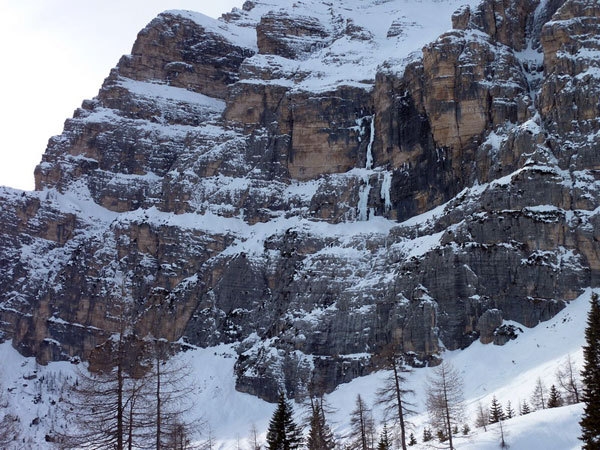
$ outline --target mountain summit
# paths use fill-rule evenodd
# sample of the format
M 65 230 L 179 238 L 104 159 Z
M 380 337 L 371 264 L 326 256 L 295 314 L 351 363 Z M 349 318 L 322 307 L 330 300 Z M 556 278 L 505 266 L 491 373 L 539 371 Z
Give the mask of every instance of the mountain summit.
M 378 368 L 378 355 L 390 349 L 403 353 L 417 366 L 437 358 L 442 349 L 464 348 L 476 340 L 501 345 L 518 334 L 518 324 L 529 328 L 552 317 L 587 287 L 598 286 L 600 264 L 600 5 L 589 0 L 459 0 L 352 0 L 336 1 L 250 1 L 217 20 L 190 11 L 166 11 L 140 32 L 130 55 L 124 56 L 105 81 L 96 98 L 84 101 L 59 136 L 53 137 L 35 173 L 35 192 L 0 189 L 0 338 L 42 362 L 84 356 L 126 325 L 130 331 L 203 347 L 235 342 L 237 388 L 274 402 L 280 390 L 300 398 L 310 389 L 326 391 Z

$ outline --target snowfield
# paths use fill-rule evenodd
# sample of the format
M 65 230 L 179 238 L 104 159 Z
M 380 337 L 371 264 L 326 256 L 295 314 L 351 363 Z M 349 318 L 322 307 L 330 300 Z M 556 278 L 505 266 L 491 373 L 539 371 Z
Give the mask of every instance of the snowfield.
M 494 394 L 504 407 L 509 400 L 516 411 L 523 400 L 529 401 L 538 376 L 547 387 L 556 383 L 555 371 L 568 355 L 580 370 L 582 366 L 582 348 L 591 291 L 587 290 L 554 318 L 531 329 L 526 329 L 514 340 L 503 346 L 486 345 L 476 342 L 466 349 L 443 353 L 443 357 L 454 365 L 462 374 L 470 435 L 456 438 L 456 448 L 463 450 L 491 450 L 499 447 L 499 432 L 496 425 L 489 426 L 487 432 L 474 427 L 475 413 L 478 403 L 488 407 Z M 194 408 L 189 414 L 205 423 L 198 441 L 204 441 L 210 432 L 220 450 L 250 448 L 249 439 L 251 427 L 256 427 L 263 442 L 274 406 L 252 396 L 236 391 L 233 370 L 235 360 L 233 347 L 223 346 L 191 350 L 177 356 L 192 368 L 195 395 Z M 2 391 L 0 405 L 8 404 L 7 409 L 0 409 L 0 415 L 9 412 L 19 417 L 22 439 L 11 448 L 55 449 L 45 438 L 51 429 L 69 426 L 73 418 L 65 418 L 60 410 L 61 397 L 69 395 L 65 385 L 72 383 L 76 376 L 75 365 L 68 362 L 56 362 L 40 367 L 33 358 L 23 357 L 6 342 L 0 345 L 0 357 L 3 362 L 0 372 Z M 503 422 L 505 438 L 512 450 L 568 450 L 581 448 L 578 438 L 580 432 L 579 421 L 584 405 L 579 404 L 533 412 Z M 368 404 L 373 405 L 377 391 L 388 373 L 381 371 L 340 386 L 325 399 L 335 411 L 327 417 L 337 436 L 342 439 L 348 432 L 350 412 L 359 393 Z M 426 380 L 432 369 L 414 369 L 406 384 L 415 391 L 414 403 L 418 414 L 410 418 L 413 431 L 419 442 L 413 449 L 433 448 L 421 442 L 423 427 L 428 424 L 424 404 Z M 297 420 L 302 423 L 308 410 L 300 404 L 294 404 Z M 381 410 L 376 407 L 374 413 L 377 425 L 384 421 Z M 86 413 L 84 408 L 76 413 Z

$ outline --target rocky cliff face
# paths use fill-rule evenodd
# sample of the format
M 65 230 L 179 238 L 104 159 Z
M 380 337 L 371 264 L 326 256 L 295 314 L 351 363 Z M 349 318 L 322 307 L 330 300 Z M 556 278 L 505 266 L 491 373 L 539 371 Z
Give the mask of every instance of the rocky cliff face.
M 216 21 L 187 11 L 164 12 L 141 31 L 131 53 L 113 69 L 96 98 L 84 102 L 59 136 L 53 137 L 35 174 L 36 192 L 0 190 L 0 335 L 25 354 L 36 355 L 41 362 L 86 355 L 126 322 L 137 332 L 202 346 L 234 342 L 239 354 L 236 370 L 239 389 L 273 401 L 281 388 L 300 398 L 309 389 L 326 390 L 377 368 L 375 355 L 389 347 L 405 353 L 418 366 L 438 357 L 441 350 L 463 348 L 475 340 L 500 344 L 513 336 L 510 320 L 531 328 L 554 315 L 587 286 L 597 286 L 600 269 L 600 110 L 599 6 L 587 0 L 491 0 L 463 2 L 345 0 L 336 4 L 312 0 L 286 6 L 252 0 Z

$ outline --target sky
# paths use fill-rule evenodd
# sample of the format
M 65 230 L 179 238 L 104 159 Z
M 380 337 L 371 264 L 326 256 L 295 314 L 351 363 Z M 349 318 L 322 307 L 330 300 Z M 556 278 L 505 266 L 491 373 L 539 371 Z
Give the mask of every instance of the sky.
M 64 122 L 84 100 L 95 97 L 103 81 L 123 54 L 129 54 L 138 32 L 162 11 L 172 9 L 185 9 L 201 12 L 215 18 L 235 7 L 241 7 L 243 0 L 0 0 L 0 49 L 2 54 L 0 124 L 0 185 L 29 190 L 34 188 L 34 168 L 40 162 L 49 138 L 62 132 Z

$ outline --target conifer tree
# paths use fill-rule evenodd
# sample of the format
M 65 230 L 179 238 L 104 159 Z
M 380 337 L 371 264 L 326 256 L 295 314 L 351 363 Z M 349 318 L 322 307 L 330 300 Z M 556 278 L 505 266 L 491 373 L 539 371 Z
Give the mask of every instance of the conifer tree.
M 535 410 L 545 409 L 547 401 L 547 389 L 539 376 L 536 381 L 535 387 L 531 399 L 533 405 Z
M 292 450 L 300 448 L 302 441 L 301 431 L 297 424 L 293 421 L 293 409 L 291 405 L 286 399 L 283 391 L 279 397 L 278 405 L 271 419 L 268 430 L 267 437 L 267 448 L 270 450 Z
M 512 407 L 512 406 L 510 399 L 507 403 L 505 410 L 505 418 L 508 419 L 515 417 L 515 411 Z
M 401 358 L 392 353 L 387 359 L 387 364 L 390 369 L 390 374 L 384 382 L 384 385 L 377 391 L 379 399 L 377 403 L 385 406 L 385 412 L 395 418 L 400 432 L 400 443 L 402 450 L 406 450 L 407 432 L 407 428 L 406 417 L 414 412 L 410 408 L 411 404 L 407 400 L 408 396 L 414 395 L 413 391 L 405 387 L 406 381 L 404 374 L 410 373 L 410 369 Z
M 433 438 L 433 436 L 431 431 L 429 428 L 425 427 L 423 431 L 423 442 L 428 442 L 432 440 Z
M 560 392 L 559 392 L 554 384 L 553 384 L 550 389 L 548 402 L 547 404 L 548 408 L 554 408 L 562 406 L 563 402 Z
M 392 449 L 392 445 L 387 426 L 387 424 L 384 424 L 384 427 L 382 432 L 380 438 L 377 448 L 377 450 L 390 450 Z
M 581 388 L 581 384 L 578 378 L 578 370 L 570 355 L 568 355 L 566 359 L 556 371 L 556 377 L 558 384 L 564 391 L 566 395 L 565 400 L 567 404 L 575 404 L 580 402 Z
M 505 419 L 503 409 L 500 403 L 494 395 L 490 407 L 489 419 L 489 423 L 492 424 L 497 423 Z
M 454 446 L 452 436 L 452 430 L 454 426 L 462 420 L 464 412 L 463 383 L 459 373 L 450 363 L 444 361 L 434 369 L 434 377 L 428 379 L 426 405 L 430 417 L 430 421 L 434 426 L 438 427 L 444 436 L 448 439 L 448 443 L 450 450 L 454 450 Z
M 527 401 L 528 400 L 523 400 L 523 401 L 520 406 L 520 415 L 526 415 L 530 413 L 531 411 L 530 407 Z
M 320 399 L 315 399 L 311 398 L 311 409 L 310 428 L 307 442 L 308 450 L 332 450 L 335 446 L 335 440 L 331 429 L 326 421 L 322 398 Z
M 488 429 L 486 428 L 489 423 L 489 411 L 486 410 L 488 409 L 482 406 L 481 402 L 479 402 L 477 408 L 477 412 L 475 426 L 479 428 L 483 428 L 485 432 Z
M 597 293 L 593 293 L 591 299 L 591 305 L 588 313 L 587 324 L 585 331 L 586 344 L 583 348 L 584 366 L 582 371 L 583 393 L 581 398 L 585 405 L 583 414 L 580 424 L 582 430 L 582 434 L 580 438 L 583 442 L 583 450 L 591 450 L 600 448 L 600 304 Z
M 413 446 L 417 444 L 417 440 L 413 433 L 411 431 L 409 438 L 408 446 Z
M 371 410 L 366 405 L 359 393 L 356 398 L 355 409 L 351 412 L 350 423 L 351 427 L 350 434 L 350 448 L 358 450 L 370 450 L 373 446 L 371 437 L 373 433 L 373 422 Z

